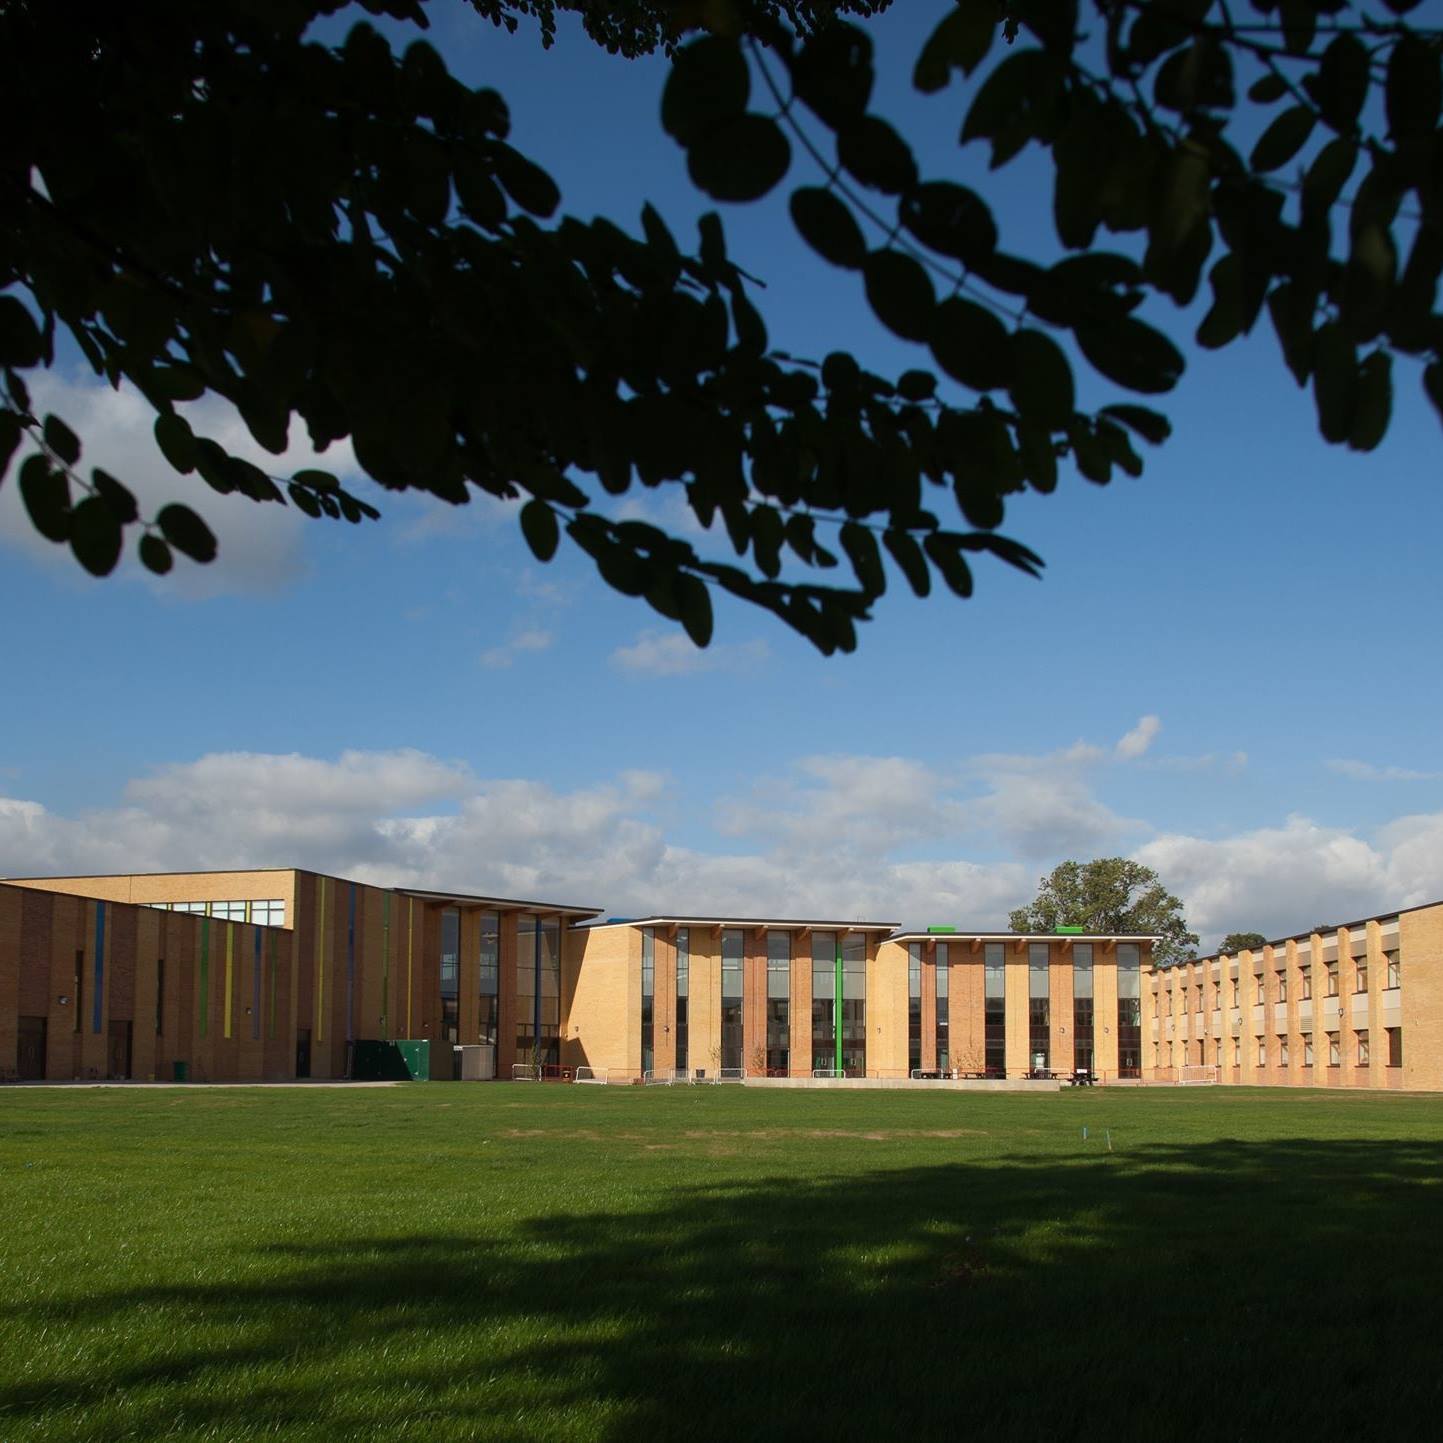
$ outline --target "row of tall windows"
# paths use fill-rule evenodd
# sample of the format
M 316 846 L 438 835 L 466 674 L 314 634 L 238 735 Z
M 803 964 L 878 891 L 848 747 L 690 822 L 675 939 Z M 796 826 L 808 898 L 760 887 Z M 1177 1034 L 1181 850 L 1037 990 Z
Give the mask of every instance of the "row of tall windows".
M 744 935 L 742 929 L 722 929 L 721 1015 L 721 1056 L 720 1065 L 722 1069 L 741 1069 L 743 1065 L 743 997 Z
M 1073 949 L 1073 1008 L 1074 1068 L 1080 1071 L 1092 1071 L 1094 1054 L 1093 943 L 1075 943 Z
M 445 908 L 441 916 L 440 989 L 441 1005 L 441 1040 L 453 1043 L 459 1042 L 459 971 L 460 949 L 460 913 L 458 908 Z
M 480 1042 L 494 1044 L 498 1041 L 499 1016 L 500 922 L 500 914 L 495 912 L 482 912 L 480 920 L 478 971 L 478 1034 Z
M 812 1070 L 837 1070 L 838 1063 L 847 1076 L 864 1076 L 866 1068 L 866 948 L 863 934 L 822 931 L 812 933 Z M 841 996 L 837 997 L 837 982 L 840 974 Z
M 517 920 L 516 992 L 517 998 L 517 1056 L 527 1061 L 553 1067 L 559 1065 L 560 991 L 560 926 L 558 917 L 519 913 Z
M 922 989 L 922 958 L 923 944 L 919 942 L 908 943 L 908 1070 L 921 1069 L 922 1037 L 921 1005 Z
M 1141 947 L 1134 943 L 1118 943 L 1116 948 L 1118 1003 L 1117 1020 L 1119 1077 L 1140 1077 L 1142 1050 L 1141 1021 Z
M 210 916 L 218 919 L 276 926 L 285 926 L 285 904 L 283 899 L 257 899 L 253 900 L 182 902 L 155 902 L 143 904 L 157 910 L 168 910 Z
M 935 1041 L 937 1068 L 945 1072 L 950 1068 L 950 1019 L 949 1008 L 950 978 L 950 949 L 948 943 L 937 943 L 935 949 L 935 979 L 934 986 L 935 1008 Z
M 1005 988 L 1005 943 L 984 943 L 984 1051 L 985 1071 L 990 1075 L 1005 1076 L 1006 1066 Z
M 1047 1071 L 1050 1067 L 1050 1008 L 1049 965 L 1050 949 L 1047 943 L 1030 943 L 1028 970 L 1029 1022 L 1029 1054 L 1031 1071 Z
M 766 1044 L 765 1070 L 768 1076 L 786 1076 L 789 1068 L 790 1031 L 791 933 L 780 930 L 768 930 L 767 935 L 766 1014 Z
M 655 928 L 647 927 L 642 929 L 641 949 L 641 1067 L 644 1073 L 653 1071 L 655 1063 L 654 1046 Z
M 676 1026 L 675 1049 L 675 1067 L 678 1072 L 685 1072 L 689 1066 L 689 987 L 690 929 L 683 927 L 678 929 L 676 940 L 676 997 L 675 1016 Z

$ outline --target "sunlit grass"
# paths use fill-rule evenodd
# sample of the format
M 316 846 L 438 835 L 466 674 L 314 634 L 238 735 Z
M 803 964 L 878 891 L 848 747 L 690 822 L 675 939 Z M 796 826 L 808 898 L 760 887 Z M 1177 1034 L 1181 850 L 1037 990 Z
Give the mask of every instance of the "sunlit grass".
M 1078 1092 L 1047 1096 L 432 1084 L 384 1090 L 8 1090 L 0 1100 L 0 1440 L 199 1438 L 578 1439 L 926 1438 L 977 1432 L 1028 1438 L 1418 1434 L 1441 1403 L 1435 1340 L 1443 1314 L 1443 1098 L 1218 1089 Z

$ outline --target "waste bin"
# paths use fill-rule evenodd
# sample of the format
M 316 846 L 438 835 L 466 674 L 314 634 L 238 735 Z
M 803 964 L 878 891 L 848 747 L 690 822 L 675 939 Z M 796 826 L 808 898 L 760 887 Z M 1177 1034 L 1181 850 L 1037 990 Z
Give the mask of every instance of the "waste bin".
M 175 1060 L 172 1065 L 173 1067 L 173 1080 L 179 1083 L 183 1083 L 188 1081 L 189 1066 L 187 1061 Z

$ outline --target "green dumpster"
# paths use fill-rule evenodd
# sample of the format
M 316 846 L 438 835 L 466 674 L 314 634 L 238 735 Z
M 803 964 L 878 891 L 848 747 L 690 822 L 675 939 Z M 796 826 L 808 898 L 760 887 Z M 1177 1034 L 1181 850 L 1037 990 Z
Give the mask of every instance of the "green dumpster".
M 188 1082 L 189 1065 L 187 1061 L 175 1060 L 173 1063 L 173 1081 L 180 1083 Z

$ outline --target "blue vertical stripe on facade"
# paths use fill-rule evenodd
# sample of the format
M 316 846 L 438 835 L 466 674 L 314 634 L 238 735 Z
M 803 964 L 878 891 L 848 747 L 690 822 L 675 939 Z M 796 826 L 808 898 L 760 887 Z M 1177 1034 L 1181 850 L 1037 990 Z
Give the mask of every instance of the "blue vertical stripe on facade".
M 252 1040 L 259 1040 L 261 1035 L 262 987 L 262 947 L 263 935 L 260 926 L 253 927 L 254 939 L 252 1030 Z
M 355 955 L 356 909 L 357 887 L 353 882 L 349 890 L 348 913 L 347 962 L 347 1041 L 353 1041 L 355 1036 L 354 1025 Z
M 103 1007 L 104 959 L 106 908 L 105 902 L 96 902 L 96 923 L 93 970 L 92 1025 L 93 1033 L 99 1034 L 102 1027 Z

